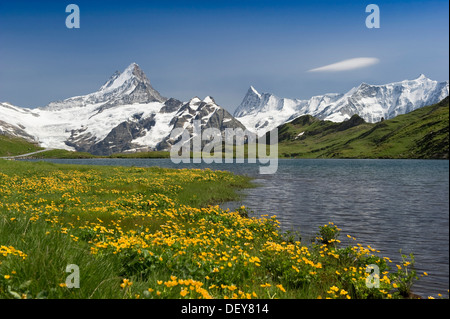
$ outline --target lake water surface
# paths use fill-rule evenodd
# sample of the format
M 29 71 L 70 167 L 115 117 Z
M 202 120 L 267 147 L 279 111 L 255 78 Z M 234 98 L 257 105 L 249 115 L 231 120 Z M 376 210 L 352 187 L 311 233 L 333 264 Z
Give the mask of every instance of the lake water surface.
M 259 164 L 173 164 L 170 159 L 81 159 L 79 160 L 48 160 L 57 163 L 134 166 L 144 167 L 148 166 L 202 168 L 208 167 L 251 176 L 259 187 L 242 190 L 243 197 L 242 201 L 222 204 L 222 207 L 232 209 L 244 205 L 256 216 L 265 214 L 276 215 L 284 230 L 299 231 L 304 242 L 315 235 L 319 226 L 333 221 L 341 230 L 341 240 L 348 243 L 347 234 L 356 237 L 358 243 L 378 249 L 381 256 L 387 256 L 394 262 L 400 262 L 400 248 L 403 254 L 413 253 L 416 259 L 416 268 L 419 274 L 427 272 L 429 276 L 421 277 L 412 290 L 419 295 L 436 297 L 438 293 L 448 297 L 449 281 L 449 161 L 419 160 L 375 160 L 293 159 L 279 160 L 278 173 L 271 175 L 259 175 Z

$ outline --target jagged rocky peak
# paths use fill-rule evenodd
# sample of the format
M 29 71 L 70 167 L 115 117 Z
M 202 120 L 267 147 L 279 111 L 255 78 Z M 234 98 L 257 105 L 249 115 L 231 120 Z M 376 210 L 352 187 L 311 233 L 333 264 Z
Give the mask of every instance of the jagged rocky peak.
M 118 91 L 121 95 L 128 96 L 127 98 L 118 99 L 121 102 L 137 103 L 158 102 L 165 102 L 167 99 L 161 96 L 159 92 L 154 89 L 146 75 L 137 63 L 132 63 L 121 73 L 116 71 L 108 81 L 101 87 L 99 92 L 106 93 Z
M 255 95 L 260 96 L 260 93 L 251 85 L 248 91 Z
M 197 111 L 204 110 L 205 108 L 209 111 L 213 110 L 218 107 L 219 107 L 215 101 L 213 97 L 209 96 L 205 97 L 204 101 L 197 96 L 196 96 L 192 98 L 183 106 L 182 110 L 188 108 L 192 111 Z
M 194 97 L 189 100 L 188 104 L 192 106 L 196 106 L 201 105 L 201 106 L 208 105 L 216 105 L 217 107 L 217 104 L 214 99 L 213 97 L 209 96 L 205 97 L 205 99 L 201 99 L 197 96 Z
M 189 104 L 193 105 L 201 103 L 203 101 L 197 96 L 196 96 L 192 98 L 191 99 L 189 102 Z
M 234 114 L 235 117 L 240 117 L 249 114 L 258 110 L 260 106 L 262 97 L 260 93 L 252 86 L 250 86 L 244 98 L 241 103 L 235 111 Z
M 142 70 L 137 63 L 131 63 L 128 67 L 127 69 L 131 69 L 132 70 L 132 74 L 137 78 L 143 80 L 141 81 L 145 81 L 150 82 L 143 71 Z
M 212 104 L 217 105 L 213 97 L 209 96 L 208 96 L 202 101 L 208 104 Z
M 177 111 L 183 104 L 184 103 L 174 98 L 170 98 L 165 101 L 163 106 L 160 110 L 161 113 L 171 113 Z
M 137 63 L 132 63 L 122 72 L 116 71 L 101 87 L 98 91 L 86 95 L 74 97 L 60 101 L 53 102 L 46 106 L 45 109 L 58 110 L 74 107 L 84 107 L 96 104 L 103 104 L 98 107 L 99 112 L 113 106 L 138 103 L 161 102 L 168 100 L 152 87 L 149 80 Z
M 100 89 L 100 91 L 114 90 L 115 89 L 121 87 L 125 84 L 135 81 L 139 83 L 144 83 L 149 84 L 151 83 L 137 63 L 131 63 L 122 73 L 117 70 L 110 78 Z

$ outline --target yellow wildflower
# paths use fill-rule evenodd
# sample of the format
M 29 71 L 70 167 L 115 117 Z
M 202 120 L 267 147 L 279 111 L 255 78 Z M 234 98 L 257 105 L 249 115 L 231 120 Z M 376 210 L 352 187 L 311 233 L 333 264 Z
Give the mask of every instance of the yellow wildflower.
M 133 283 L 127 279 L 123 279 L 123 281 L 120 285 L 120 287 L 124 289 L 125 288 L 132 285 Z
M 184 297 L 189 293 L 187 289 L 183 288 L 180 292 L 180 294 L 183 298 Z
M 275 286 L 283 292 L 287 292 L 286 291 L 282 285 L 280 284 Z

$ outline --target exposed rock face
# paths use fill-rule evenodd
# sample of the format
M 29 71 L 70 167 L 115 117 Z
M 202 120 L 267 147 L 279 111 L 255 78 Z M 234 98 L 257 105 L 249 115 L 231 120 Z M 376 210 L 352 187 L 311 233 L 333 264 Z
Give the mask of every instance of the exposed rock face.
M 136 121 L 125 121 L 114 127 L 104 139 L 99 142 L 89 133 L 83 133 L 83 131 L 72 131 L 72 136 L 66 141 L 66 145 L 74 147 L 78 151 L 88 152 L 95 155 L 103 155 L 107 156 L 116 153 L 120 153 L 135 149 L 139 149 L 143 146 L 132 142 L 133 140 L 142 136 L 155 125 L 154 115 L 147 118 L 141 118 L 141 114 L 135 114 L 134 119 Z
M 121 153 L 131 149 L 139 148 L 139 145 L 132 142 L 135 139 L 144 135 L 146 130 L 148 130 L 155 125 L 155 120 L 151 117 L 142 120 L 138 122 L 123 122 L 113 129 L 103 140 L 98 143 L 91 146 L 88 152 L 95 155 L 110 155 L 114 153 Z
M 36 139 L 25 131 L 23 126 L 15 126 L 13 125 L 0 120 L 0 135 L 5 135 L 17 137 L 20 137 L 30 142 L 35 143 L 37 142 Z
M 240 128 L 244 130 L 246 128 L 228 112 L 224 109 L 216 104 L 212 98 L 208 97 L 203 101 L 196 97 L 185 103 L 172 98 L 165 101 L 158 112 L 153 113 L 146 117 L 143 112 L 133 114 L 130 118 L 111 129 L 105 138 L 100 141 L 85 128 L 76 130 L 72 130 L 71 135 L 66 142 L 67 145 L 73 147 L 77 150 L 91 153 L 95 155 L 107 155 L 130 151 L 157 150 L 168 150 L 180 139 L 171 140 L 170 136 L 173 129 L 181 128 L 187 130 L 192 138 L 193 134 L 193 124 L 195 120 L 199 121 L 201 130 L 209 128 L 215 128 L 221 131 L 223 136 L 226 128 Z M 166 115 L 165 120 L 171 119 L 166 125 L 168 129 L 159 141 L 154 145 L 143 143 L 139 140 L 145 141 L 152 132 L 155 126 L 162 125 L 160 115 L 162 114 Z
M 160 112 L 165 113 L 171 113 L 177 111 L 183 103 L 183 102 L 173 98 L 170 98 L 164 102 L 164 106 L 161 108 Z
M 200 124 L 200 128 L 202 131 L 209 128 L 215 128 L 220 131 L 222 140 L 225 140 L 225 131 L 228 127 L 233 129 L 240 128 L 243 130 L 247 129 L 228 112 L 224 109 L 216 104 L 212 97 L 209 96 L 202 100 L 197 97 L 195 97 L 188 102 L 181 105 L 170 123 L 172 125 L 172 129 L 186 129 L 192 138 L 194 135 L 194 121 L 198 121 Z M 180 141 L 181 136 L 173 141 L 169 134 L 156 148 L 160 150 L 170 149 L 170 146 Z M 206 140 L 202 141 L 202 147 L 209 141 Z

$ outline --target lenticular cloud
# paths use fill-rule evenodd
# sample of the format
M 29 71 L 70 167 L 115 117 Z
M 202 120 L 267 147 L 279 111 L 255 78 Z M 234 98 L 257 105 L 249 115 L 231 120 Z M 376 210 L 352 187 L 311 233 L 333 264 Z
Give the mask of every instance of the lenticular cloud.
M 361 57 L 355 58 L 345 60 L 317 68 L 312 69 L 307 72 L 334 72 L 351 70 L 355 69 L 362 68 L 379 63 L 379 59 L 371 57 Z

